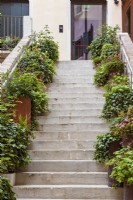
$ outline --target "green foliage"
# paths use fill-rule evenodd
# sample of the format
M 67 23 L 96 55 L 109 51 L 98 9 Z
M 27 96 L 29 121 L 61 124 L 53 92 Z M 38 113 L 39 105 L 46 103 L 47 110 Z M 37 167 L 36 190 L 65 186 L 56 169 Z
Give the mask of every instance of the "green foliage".
M 14 47 L 15 49 L 15 47 L 19 41 L 20 39 L 17 37 L 7 37 L 5 38 L 0 38 L 0 49 L 5 50 L 12 50 Z
M 41 52 L 46 52 L 49 58 L 50 59 L 54 61 L 54 62 L 58 61 L 59 56 L 58 45 L 53 39 L 53 37 L 51 37 L 51 34 L 49 30 L 48 26 L 45 26 L 44 31 L 39 32 L 38 34 L 34 33 L 31 37 L 32 41 L 32 46 L 31 44 L 32 49 L 33 47 L 35 48 L 39 48 Z
M 28 156 L 28 151 L 27 147 L 30 143 L 31 136 L 32 134 L 31 133 L 27 128 L 27 127 L 11 122 L 6 123 L 1 117 L 0 119 L 0 173 L 4 173 L 13 172 L 17 170 L 18 168 L 26 166 L 29 163 L 30 159 L 29 154 Z
M 94 77 L 94 83 L 98 86 L 104 86 L 113 75 L 114 77 L 114 74 L 120 74 L 124 73 L 124 67 L 125 67 L 123 62 L 119 60 L 120 61 L 111 60 L 113 61 L 108 62 L 104 64 L 100 67 L 98 68 Z
M 113 169 L 111 176 L 112 177 L 113 177 L 119 182 L 117 183 L 122 183 L 124 182 L 130 185 L 133 184 L 133 150 L 128 147 L 127 148 L 123 148 L 120 150 L 116 152 L 115 151 L 115 155 L 108 163 L 108 165 L 114 166 Z
M 25 52 L 23 56 L 17 66 L 17 71 L 20 72 L 25 73 L 23 72 L 33 73 L 37 74 L 38 78 L 40 78 L 42 79 L 44 83 L 48 83 L 52 82 L 53 75 L 55 74 L 55 65 L 53 61 L 47 57 L 46 53 L 44 53 L 38 48 L 32 48 L 32 50 L 28 48 L 24 50 L 26 51 Z
M 101 56 L 102 48 L 104 44 L 118 44 L 118 42 L 116 38 L 116 34 L 118 29 L 118 27 L 113 28 L 107 25 L 103 25 L 102 30 L 101 32 L 100 30 L 100 34 L 98 34 L 99 37 L 92 41 L 91 45 L 89 47 L 90 51 L 91 49 L 91 54 L 93 59 L 98 56 Z
M 12 96 L 17 99 L 19 97 L 28 97 L 31 99 L 32 107 L 32 116 L 33 118 L 38 114 L 42 113 L 47 112 L 48 108 L 48 99 L 46 90 L 44 86 L 43 82 L 39 81 L 35 74 L 25 73 L 24 74 L 18 73 L 14 73 L 13 77 L 9 80 L 8 79 L 7 87 L 7 91 L 6 91 L 8 95 Z
M 102 113 L 102 117 L 108 120 L 112 119 L 113 118 L 118 116 L 120 112 L 127 112 L 129 106 L 132 105 L 133 105 L 133 92 L 131 90 L 130 86 L 124 85 L 117 85 L 119 86 L 112 87 L 111 91 L 106 94 L 105 95 L 106 101 L 104 105 Z
M 12 189 L 12 185 L 11 187 L 10 182 L 7 178 L 0 176 L 0 199 L 3 200 L 16 200 L 16 198 L 15 194 Z
M 100 65 L 101 61 L 101 57 L 99 55 L 97 58 L 96 56 L 93 60 L 93 62 L 95 65 L 96 66 Z
M 95 147 L 94 158 L 97 162 L 101 163 L 105 163 L 110 159 L 109 150 L 109 145 L 113 142 L 122 140 L 120 139 L 122 138 L 118 135 L 112 135 L 109 131 L 109 133 L 97 136 L 97 139 Z
M 114 45 L 116 44 L 104 44 L 102 48 L 101 57 L 101 59 L 105 59 L 104 60 L 108 57 L 112 57 L 113 59 L 114 56 L 119 54 L 119 52 L 120 48 L 118 44 Z

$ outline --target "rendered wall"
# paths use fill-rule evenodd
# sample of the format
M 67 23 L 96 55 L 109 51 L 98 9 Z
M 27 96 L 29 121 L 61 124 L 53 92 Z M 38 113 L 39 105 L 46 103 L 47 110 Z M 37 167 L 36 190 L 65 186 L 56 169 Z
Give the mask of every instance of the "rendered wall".
M 42 30 L 45 25 L 49 25 L 50 31 L 53 32 L 53 36 L 55 40 L 55 41 L 59 42 L 60 58 L 60 60 L 70 60 L 71 58 L 71 11 L 70 0 L 29 0 L 30 2 L 30 15 L 32 19 L 33 26 L 33 30 L 38 32 L 38 31 Z M 118 5 L 114 4 L 114 0 L 107 0 L 107 20 L 106 20 L 108 25 L 113 26 L 119 25 L 120 28 L 122 28 L 122 17 L 121 4 L 121 0 L 119 0 L 119 4 Z M 63 33 L 59 33 L 59 25 L 63 25 L 64 27 L 64 31 Z

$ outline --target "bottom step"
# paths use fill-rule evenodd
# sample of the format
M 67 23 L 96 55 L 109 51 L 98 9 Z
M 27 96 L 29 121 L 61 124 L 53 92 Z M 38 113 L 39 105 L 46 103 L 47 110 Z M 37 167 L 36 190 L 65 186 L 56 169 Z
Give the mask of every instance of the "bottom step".
M 79 199 L 82 200 L 118 200 L 116 199 Z M 16 199 L 19 200 L 47 200 L 45 199 Z M 67 200 L 65 199 L 46 199 L 49 200 Z M 76 199 L 67 199 L 70 200 L 78 200 Z
M 14 187 L 14 190 L 18 196 L 16 197 L 20 198 L 43 199 L 97 199 L 95 200 L 102 199 L 113 199 L 122 200 L 123 193 L 122 195 L 122 189 L 114 189 L 110 188 L 105 185 L 95 186 L 97 185 L 90 185 L 92 186 L 86 185 L 58 185 L 52 186 L 54 185 L 41 186 L 43 185 L 28 185 L 30 186 L 25 185 L 23 186 L 18 186 Z

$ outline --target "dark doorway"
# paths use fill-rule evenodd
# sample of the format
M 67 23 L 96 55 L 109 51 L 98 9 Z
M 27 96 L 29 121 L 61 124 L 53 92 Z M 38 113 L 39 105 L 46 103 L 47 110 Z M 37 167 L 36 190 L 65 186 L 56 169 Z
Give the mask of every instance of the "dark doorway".
M 0 0 L 0 13 L 3 15 L 0 18 L 0 37 L 12 36 L 16 36 L 21 38 L 23 35 L 23 16 L 28 16 L 29 14 L 29 1 L 27 0 Z
M 86 60 L 90 58 L 88 47 L 92 40 L 97 37 L 97 29 L 106 23 L 106 2 L 97 0 L 95 1 L 96 2 L 87 0 L 89 1 L 72 0 L 71 3 L 71 16 L 72 22 L 71 20 L 72 26 L 71 25 L 72 31 L 72 36 L 71 34 L 72 43 L 71 48 L 72 46 L 72 56 L 71 54 L 72 60 L 83 59 L 81 60 Z

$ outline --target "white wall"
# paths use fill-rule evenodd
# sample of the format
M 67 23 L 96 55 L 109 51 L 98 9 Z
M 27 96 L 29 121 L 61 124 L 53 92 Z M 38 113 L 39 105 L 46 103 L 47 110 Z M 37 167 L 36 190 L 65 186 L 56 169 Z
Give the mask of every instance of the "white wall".
M 122 29 L 122 4 L 121 0 L 119 0 L 119 3 L 117 4 L 114 3 L 114 0 L 107 0 L 107 24 L 110 26 L 115 27 L 117 24 L 119 27 L 121 31 Z
M 30 14 L 32 18 L 33 24 L 33 30 L 38 32 L 39 31 L 43 29 L 45 25 L 48 25 L 52 34 L 52 35 L 57 42 L 59 43 L 60 55 L 60 60 L 70 60 L 70 31 L 71 27 L 70 22 L 70 0 L 30 0 Z M 59 25 L 63 25 L 64 27 L 64 31 L 63 33 L 59 33 Z
M 35 31 L 40 31 L 45 27 L 43 26 L 48 25 L 51 31 L 54 38 L 59 44 L 60 56 L 60 60 L 70 60 L 71 58 L 71 11 L 70 0 L 29 0 L 30 2 L 30 16 L 32 17 L 33 29 Z M 121 4 L 121 0 L 119 0 L 119 4 L 118 5 L 114 4 L 114 0 L 107 0 L 107 24 L 114 27 L 114 26 L 119 25 L 120 28 L 122 28 L 122 19 Z M 64 27 L 64 31 L 63 33 L 59 33 L 59 25 L 63 25 Z

